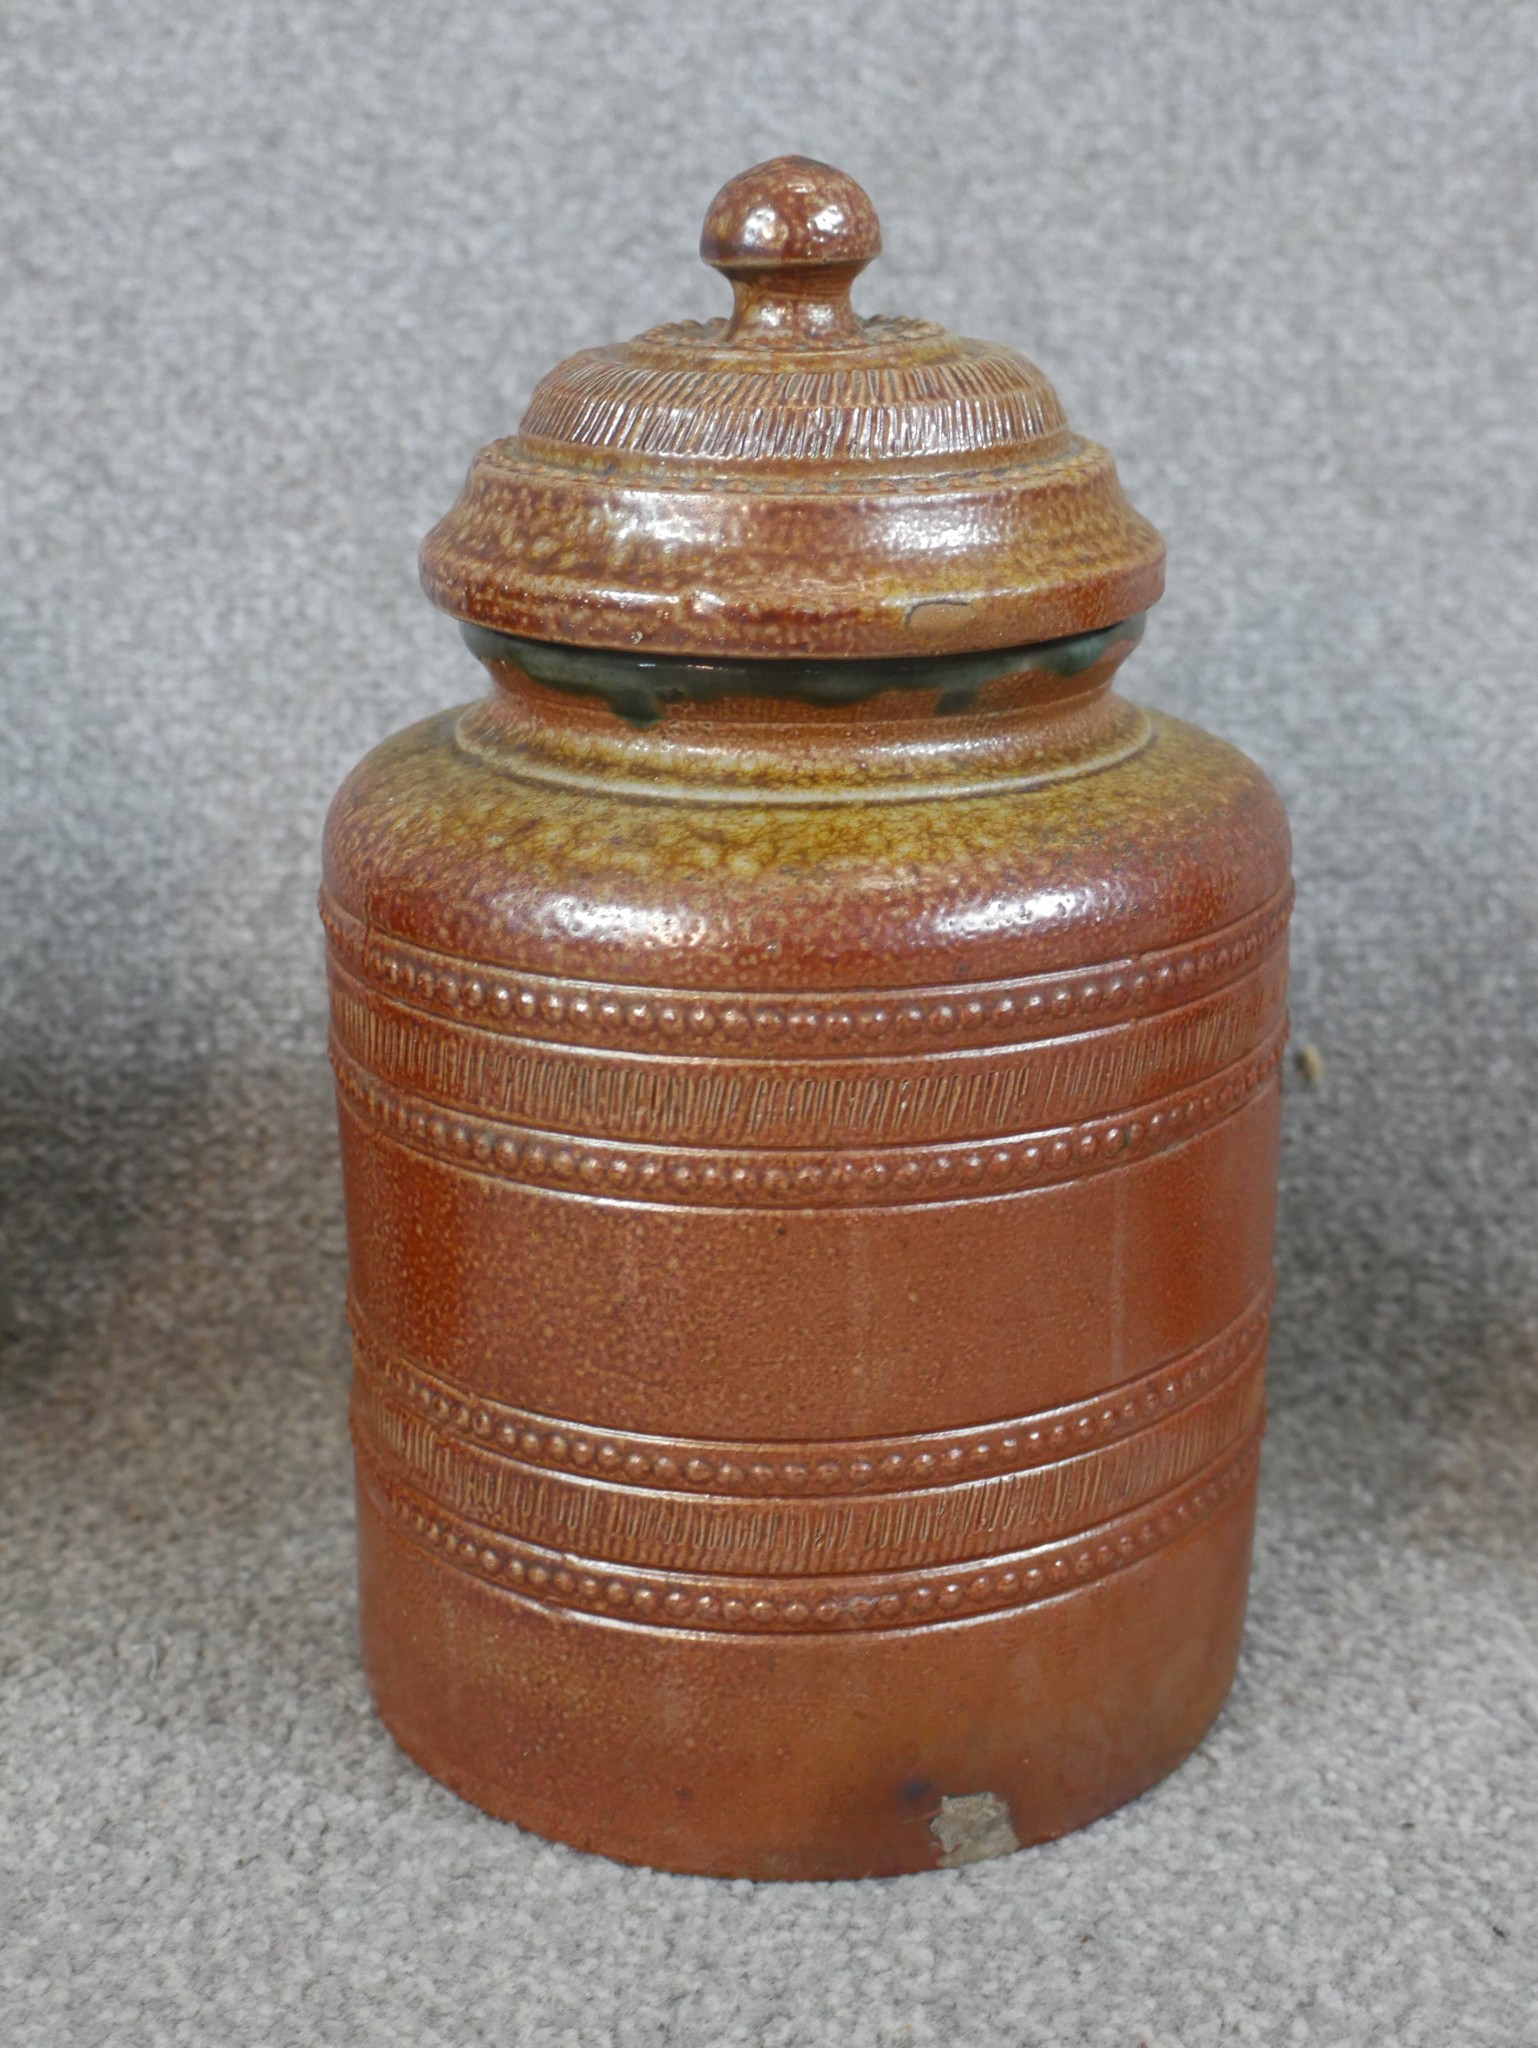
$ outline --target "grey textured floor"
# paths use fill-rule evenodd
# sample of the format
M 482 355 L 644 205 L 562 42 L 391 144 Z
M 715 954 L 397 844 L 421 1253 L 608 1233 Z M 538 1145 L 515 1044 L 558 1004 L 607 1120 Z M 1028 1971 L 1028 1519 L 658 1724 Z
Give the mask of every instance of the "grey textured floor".
M 1538 9 L 1500 4 L 985 5 L 471 4 L 9 0 L 0 23 L 0 465 L 6 1204 L 0 1464 L 0 2038 L 33 2044 L 906 2043 L 1193 2048 L 1209 2043 L 1538 2044 L 1538 1044 L 1538 712 L 1533 629 L 1538 458 Z M 834 158 L 869 184 L 890 246 L 862 299 L 1017 342 L 1044 364 L 1170 542 L 1171 585 L 1127 686 L 1247 745 L 1283 788 L 1298 836 L 1295 1027 L 1327 1060 L 1319 1086 L 1290 1088 L 1273 1410 L 1248 1641 L 1238 1687 L 1214 1736 L 1166 1787 L 1078 1838 L 1003 1862 L 888 1884 L 754 1889 L 619 1870 L 488 1823 L 407 1766 L 372 1720 L 354 1660 L 338 1219 L 312 891 L 323 802 L 351 759 L 388 730 L 475 687 L 455 634 L 415 594 L 413 552 L 478 442 L 513 424 L 536 374 L 570 347 L 718 304 L 691 251 L 705 200 L 728 173 L 787 146 Z

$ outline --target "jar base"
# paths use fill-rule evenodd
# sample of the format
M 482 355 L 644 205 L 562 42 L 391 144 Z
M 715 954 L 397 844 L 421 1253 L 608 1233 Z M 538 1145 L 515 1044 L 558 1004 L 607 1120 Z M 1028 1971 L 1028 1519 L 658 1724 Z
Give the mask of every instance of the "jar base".
M 670 1872 L 737 1878 L 813 1881 L 894 1875 L 957 1865 L 1056 1838 L 1100 1818 L 1165 1778 L 1201 1741 L 1229 1693 L 1239 1650 L 1254 1510 L 1253 1470 L 1212 1514 L 1155 1552 L 1092 1583 L 1002 1614 L 823 1638 L 709 1634 L 561 1611 L 479 1581 L 411 1540 L 359 1489 L 361 1628 L 365 1665 L 378 1713 L 396 1742 L 420 1767 L 490 1815 L 590 1853 Z

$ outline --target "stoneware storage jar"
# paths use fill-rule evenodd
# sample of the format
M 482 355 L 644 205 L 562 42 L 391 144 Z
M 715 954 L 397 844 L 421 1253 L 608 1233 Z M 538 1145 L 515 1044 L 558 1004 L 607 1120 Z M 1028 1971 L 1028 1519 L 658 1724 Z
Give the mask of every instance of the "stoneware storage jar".
M 540 383 L 517 436 L 487 446 L 422 553 L 424 583 L 490 677 L 486 696 L 386 741 L 348 778 L 328 820 L 324 894 L 350 1248 L 363 1656 L 382 1720 L 421 1766 L 490 1812 L 584 1849 L 681 1871 L 813 1880 L 948 1866 L 1064 1833 L 1143 1791 L 1193 1749 L 1225 1699 L 1240 1639 L 1263 1407 L 1289 898 L 1287 827 L 1272 788 L 1240 753 L 1110 690 L 1162 586 L 1162 543 L 1125 500 L 1108 453 L 1071 433 L 1050 384 L 1018 353 L 916 320 L 856 315 L 849 287 L 881 245 L 866 194 L 830 166 L 786 157 L 737 177 L 709 207 L 701 253 L 733 286 L 734 312 L 575 355 Z

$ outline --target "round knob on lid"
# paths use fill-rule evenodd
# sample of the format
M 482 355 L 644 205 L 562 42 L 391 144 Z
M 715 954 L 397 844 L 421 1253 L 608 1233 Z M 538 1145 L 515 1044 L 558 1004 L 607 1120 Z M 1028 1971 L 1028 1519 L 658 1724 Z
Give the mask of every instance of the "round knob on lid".
M 859 342 L 863 332 L 848 298 L 853 279 L 881 250 L 880 228 L 873 206 L 860 185 L 836 168 L 809 158 L 786 155 L 760 164 L 729 181 L 710 204 L 701 237 L 701 257 L 732 280 L 736 304 L 724 338 L 737 342 Z

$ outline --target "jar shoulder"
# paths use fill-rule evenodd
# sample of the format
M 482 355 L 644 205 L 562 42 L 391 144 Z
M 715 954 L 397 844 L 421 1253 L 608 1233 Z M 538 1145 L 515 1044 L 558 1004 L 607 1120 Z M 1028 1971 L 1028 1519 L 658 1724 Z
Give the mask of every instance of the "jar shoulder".
M 1043 788 L 810 805 L 659 799 L 519 778 L 458 745 L 455 713 L 443 713 L 390 738 L 359 763 L 332 803 L 325 834 L 325 885 L 335 911 L 377 933 L 491 967 L 667 987 L 855 988 L 985 981 L 1090 964 L 1177 945 L 1245 919 L 1287 890 L 1290 847 L 1284 812 L 1266 776 L 1237 749 L 1179 720 L 1154 712 L 1148 745 L 1116 766 Z

